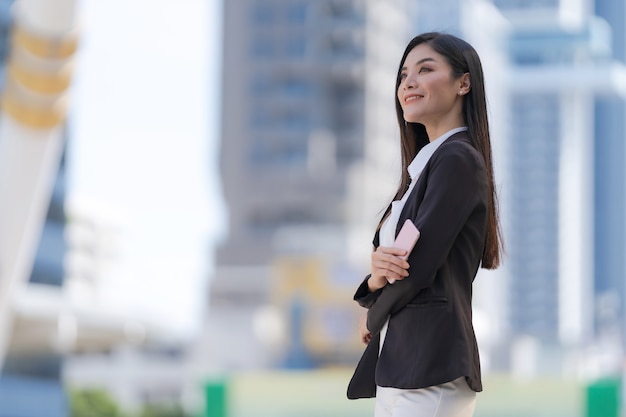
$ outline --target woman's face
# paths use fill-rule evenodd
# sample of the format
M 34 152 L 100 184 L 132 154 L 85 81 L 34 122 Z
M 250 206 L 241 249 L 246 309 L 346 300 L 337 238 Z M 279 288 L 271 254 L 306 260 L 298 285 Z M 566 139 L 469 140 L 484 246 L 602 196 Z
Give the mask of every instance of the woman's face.
M 463 125 L 462 107 L 463 103 L 463 95 L 469 91 L 469 74 L 467 73 L 455 79 L 452 74 L 451 66 L 443 56 L 436 52 L 427 43 L 422 43 L 411 50 L 402 66 L 397 96 L 404 113 L 404 119 L 408 122 L 423 124 L 426 128 L 430 138 L 433 139 L 453 128 Z

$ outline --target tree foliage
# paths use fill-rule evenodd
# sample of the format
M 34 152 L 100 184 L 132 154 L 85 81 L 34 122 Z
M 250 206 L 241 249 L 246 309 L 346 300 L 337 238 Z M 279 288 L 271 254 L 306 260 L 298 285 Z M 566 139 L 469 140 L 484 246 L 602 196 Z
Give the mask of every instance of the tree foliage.
M 109 394 L 105 390 L 99 389 L 83 389 L 79 390 L 70 390 L 70 413 L 71 417 L 123 417 L 119 407 Z
M 145 405 L 139 417 L 187 417 L 183 409 L 180 405 L 158 405 Z
M 90 389 L 70 390 L 70 416 L 73 417 L 187 417 L 187 415 L 182 407 L 177 404 L 150 404 L 143 406 L 139 412 L 135 413 L 124 412 L 115 401 L 105 390 L 89 388 Z

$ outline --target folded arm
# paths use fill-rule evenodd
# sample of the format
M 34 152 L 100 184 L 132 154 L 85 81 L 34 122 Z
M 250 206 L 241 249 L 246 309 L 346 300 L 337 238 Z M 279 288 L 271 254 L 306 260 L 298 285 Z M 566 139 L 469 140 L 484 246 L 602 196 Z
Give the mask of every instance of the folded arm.
M 487 181 L 483 163 L 478 154 L 469 150 L 465 145 L 454 145 L 448 146 L 445 152 L 432 158 L 426 191 L 414 221 L 421 234 L 420 239 L 409 256 L 409 276 L 363 297 L 364 303 L 368 308 L 367 327 L 373 335 L 380 331 L 388 316 L 397 312 L 418 295 L 421 290 L 431 285 L 438 271 L 444 263 L 459 234 L 473 210 L 477 208 L 486 194 Z M 358 290 L 364 290 L 363 283 Z

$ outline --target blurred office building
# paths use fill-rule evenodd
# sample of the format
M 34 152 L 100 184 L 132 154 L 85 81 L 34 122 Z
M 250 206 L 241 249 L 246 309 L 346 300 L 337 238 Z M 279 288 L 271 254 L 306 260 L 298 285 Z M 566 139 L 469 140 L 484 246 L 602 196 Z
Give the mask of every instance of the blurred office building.
M 216 270 L 212 278 L 206 328 L 196 356 L 205 362 L 202 368 L 217 374 L 264 367 L 301 368 L 332 364 L 354 364 L 361 350 L 355 330 L 359 311 L 352 306 L 351 295 L 367 268 L 372 232 L 399 174 L 393 86 L 398 62 L 406 42 L 416 33 L 439 30 L 461 35 L 477 48 L 485 69 L 492 136 L 506 248 L 503 266 L 496 272 L 481 272 L 475 283 L 475 325 L 485 372 L 504 371 L 524 379 L 546 374 L 591 378 L 622 372 L 625 317 L 624 260 L 624 178 L 624 6 L 620 0 L 586 1 L 427 0 L 406 2 L 346 1 L 229 1 L 225 2 L 221 156 L 223 188 L 230 215 L 228 237 L 218 252 Z
M 620 373 L 622 362 L 624 278 L 624 122 L 624 82 L 626 75 L 624 64 L 624 4 L 618 1 L 535 2 L 531 7 L 522 2 L 500 0 L 493 2 L 509 23 L 504 52 L 509 62 L 506 87 L 509 97 L 506 119 L 509 123 L 505 158 L 507 166 L 505 177 L 509 188 L 504 206 L 505 230 L 508 245 L 509 321 L 511 340 L 511 369 L 523 372 L 565 372 L 594 377 L 605 373 Z
M 461 35 L 477 48 L 485 69 L 496 169 L 507 253 L 502 268 L 494 273 L 483 273 L 476 282 L 476 327 L 487 370 L 512 370 L 515 375 L 530 376 L 539 373 L 565 373 L 589 377 L 622 372 L 625 313 L 624 264 L 625 240 L 624 215 L 624 76 L 624 3 L 616 0 L 542 1 L 493 0 L 464 2 L 445 0 L 433 6 L 424 1 L 417 4 L 417 32 L 440 30 Z
M 240 0 L 224 2 L 221 170 L 224 194 L 229 209 L 228 236 L 216 253 L 216 270 L 211 282 L 206 347 L 214 371 L 273 366 L 298 368 L 352 360 L 360 350 L 355 324 L 359 311 L 350 300 L 354 287 L 363 277 L 362 251 L 369 251 L 369 231 L 362 249 L 352 250 L 353 225 L 374 229 L 377 211 L 349 200 L 354 186 L 363 191 L 359 198 L 375 195 L 382 205 L 379 184 L 396 178 L 386 168 L 396 154 L 391 147 L 384 149 L 382 163 L 370 141 L 385 141 L 394 136 L 392 123 L 380 122 L 386 118 L 393 122 L 393 79 L 410 23 L 406 1 L 371 2 L 350 0 L 291 0 L 267 1 Z M 360 168 L 364 159 L 375 162 L 368 172 Z
M 366 263 L 367 246 L 376 218 L 399 172 L 393 161 L 397 154 L 388 141 L 396 137 L 392 88 L 397 62 L 406 41 L 415 33 L 439 30 L 461 35 L 477 47 L 485 68 L 507 253 L 501 270 L 476 281 L 477 330 L 488 362 L 487 369 L 510 369 L 523 376 L 543 372 L 593 376 L 620 371 L 626 322 L 624 274 L 625 233 L 624 180 L 624 4 L 618 0 L 576 1 L 492 1 L 386 2 L 333 1 L 315 2 L 248 2 L 244 0 L 225 3 L 222 176 L 230 213 L 229 236 L 217 253 L 217 270 L 211 286 L 209 327 L 231 347 L 219 366 L 226 369 L 282 363 L 299 356 L 301 366 L 318 361 L 304 335 L 315 325 L 297 317 L 315 316 L 306 294 L 320 294 L 320 289 L 305 287 L 316 280 L 349 297 Z M 245 354 L 251 350 L 259 351 L 255 329 L 283 347 L 278 357 Z M 277 284 L 288 287 L 291 280 L 295 290 L 277 302 Z M 234 332 L 231 319 L 244 323 L 242 332 Z
M 625 318 L 624 259 L 625 246 L 624 209 L 624 76 L 624 3 L 616 0 L 542 1 L 493 0 L 463 2 L 443 1 L 441 7 L 460 16 L 447 15 L 445 31 L 458 32 L 477 48 L 485 68 L 496 169 L 507 250 L 503 265 L 495 278 L 477 280 L 476 309 L 491 318 L 477 326 L 479 343 L 487 341 L 482 350 L 488 361 L 488 369 L 509 369 L 519 375 L 531 376 L 538 373 L 565 373 L 590 377 L 619 373 L 622 367 Z M 439 30 L 437 10 L 419 6 L 418 31 Z M 479 329 L 491 327 L 487 337 L 481 339 Z
M 595 337 L 613 344 L 618 343 L 622 350 L 626 347 L 626 260 L 624 256 L 626 249 L 626 149 L 625 141 L 626 133 L 625 117 L 626 113 L 626 96 L 622 83 L 619 89 L 616 84 L 624 81 L 624 65 L 626 65 L 626 5 L 620 0 L 596 0 L 593 4 L 593 12 L 610 26 L 611 59 L 609 64 L 614 70 L 615 83 L 595 97 L 594 108 L 593 186 L 594 190 L 593 240 L 594 274 L 594 331 Z

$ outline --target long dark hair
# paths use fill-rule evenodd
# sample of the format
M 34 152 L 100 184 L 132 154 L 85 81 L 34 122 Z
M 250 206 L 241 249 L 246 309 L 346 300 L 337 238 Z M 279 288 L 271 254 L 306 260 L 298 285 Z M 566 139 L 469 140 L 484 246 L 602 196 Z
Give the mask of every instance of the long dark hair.
M 488 219 L 486 239 L 481 265 L 485 269 L 494 269 L 499 266 L 502 250 L 502 238 L 499 220 L 497 192 L 495 188 L 486 100 L 482 67 L 478 54 L 470 44 L 450 34 L 432 32 L 418 35 L 409 42 L 401 59 L 397 74 L 394 94 L 396 111 L 400 131 L 402 166 L 401 182 L 395 195 L 394 200 L 400 199 L 407 189 L 410 179 L 407 168 L 421 148 L 430 142 L 424 124 L 405 122 L 402 108 L 397 96 L 397 91 L 401 82 L 401 69 L 409 53 L 418 45 L 426 43 L 436 52 L 444 57 L 452 68 L 452 74 L 456 79 L 466 73 L 470 73 L 470 89 L 463 99 L 463 115 L 464 121 L 468 128 L 468 135 L 474 146 L 483 156 L 487 173 L 489 190 Z

